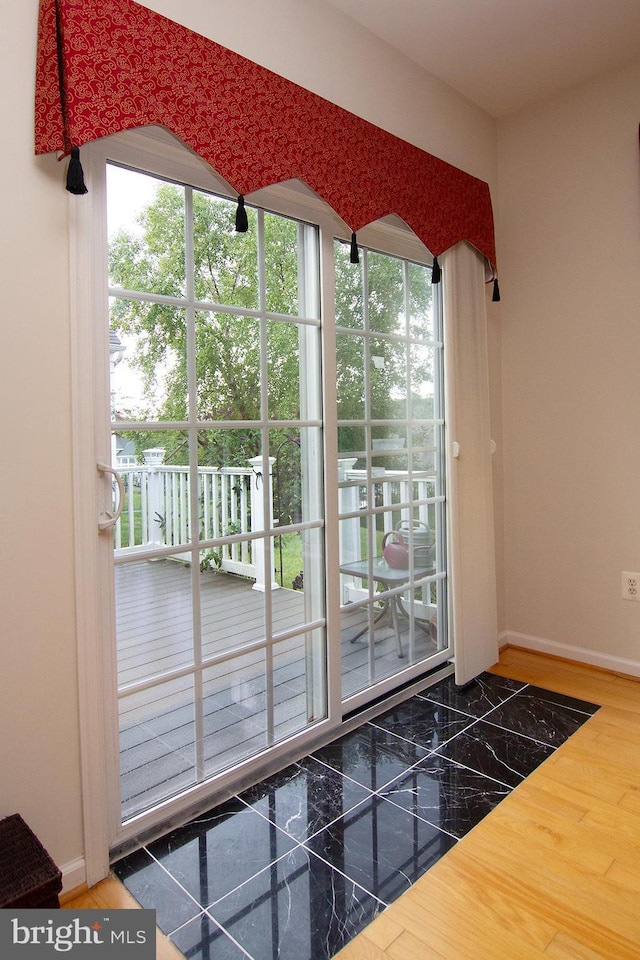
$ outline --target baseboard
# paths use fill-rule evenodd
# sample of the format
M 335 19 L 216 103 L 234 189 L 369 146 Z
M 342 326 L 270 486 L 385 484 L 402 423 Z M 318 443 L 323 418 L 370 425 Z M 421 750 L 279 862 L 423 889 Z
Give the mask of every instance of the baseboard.
M 62 897 L 71 892 L 86 885 L 87 879 L 86 870 L 86 866 L 84 858 L 79 858 L 64 865 L 60 868 L 62 872 Z
M 634 677 L 640 677 L 640 661 L 615 656 L 585 648 L 581 648 L 551 640 L 512 631 L 504 631 L 499 638 L 499 646 L 501 650 L 508 646 L 518 647 L 529 650 L 596 667 L 614 673 Z

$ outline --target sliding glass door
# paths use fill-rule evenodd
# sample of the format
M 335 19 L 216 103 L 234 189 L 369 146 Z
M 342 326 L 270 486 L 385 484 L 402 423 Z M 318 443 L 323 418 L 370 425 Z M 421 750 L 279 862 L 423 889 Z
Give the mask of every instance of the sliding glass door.
M 112 626 L 105 624 L 114 675 L 110 780 L 119 785 L 111 806 L 114 845 L 220 792 L 228 792 L 341 732 L 343 720 L 451 657 L 448 635 L 442 338 L 439 287 L 433 287 L 428 253 L 403 225 L 387 223 L 361 231 L 360 263 L 354 265 L 329 210 L 299 185 L 273 189 L 260 207 L 247 204 L 248 231 L 235 230 L 236 205 L 212 177 L 187 166 L 181 150 L 161 144 L 170 160 L 135 162 L 139 154 L 119 142 L 105 147 L 108 275 L 98 337 L 109 344 L 110 385 L 108 427 L 98 447 L 103 501 L 101 543 Z
M 109 228 L 112 465 L 121 480 L 122 512 L 113 530 L 121 811 L 123 821 L 265 751 L 326 717 L 323 477 L 317 227 L 260 210 L 248 209 L 249 232 L 235 232 L 235 204 L 226 199 L 112 164 L 107 169 Z
M 351 264 L 349 246 L 335 242 L 338 463 L 343 697 L 350 705 L 365 702 L 383 681 L 433 659 L 447 647 L 446 560 L 441 309 L 438 287 L 432 287 L 430 267 L 369 249 L 360 249 L 359 264 Z

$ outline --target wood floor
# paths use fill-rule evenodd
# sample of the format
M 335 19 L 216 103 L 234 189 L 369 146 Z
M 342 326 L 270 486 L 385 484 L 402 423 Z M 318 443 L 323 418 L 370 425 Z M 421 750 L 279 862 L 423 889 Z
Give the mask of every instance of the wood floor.
M 493 672 L 604 705 L 602 709 L 412 887 L 339 953 L 340 960 L 576 960 L 638 960 L 640 956 L 640 681 L 519 650 L 506 649 Z M 65 902 L 70 907 L 121 907 L 134 905 L 118 882 L 110 878 L 81 897 Z M 176 950 L 159 934 L 157 960 L 175 960 Z
M 592 669 L 511 649 L 505 651 L 493 672 L 602 704 L 603 708 L 410 889 L 340 953 L 340 960 L 528 960 L 547 957 L 556 960 L 637 960 L 640 956 L 640 683 Z

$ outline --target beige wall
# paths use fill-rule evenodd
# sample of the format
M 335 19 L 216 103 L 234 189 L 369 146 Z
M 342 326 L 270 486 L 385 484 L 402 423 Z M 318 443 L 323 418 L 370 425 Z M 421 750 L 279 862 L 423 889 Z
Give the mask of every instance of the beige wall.
M 0 387 L 3 430 L 0 460 L 0 627 L 2 647 L 0 678 L 0 816 L 20 811 L 57 857 L 67 861 L 82 854 L 74 618 L 73 537 L 71 506 L 70 415 L 66 200 L 61 185 L 61 166 L 51 157 L 38 161 L 33 157 L 33 85 L 37 0 L 18 5 L 2 0 L 0 124 L 4 134 L 1 155 L 2 210 L 0 271 L 2 276 L 2 373 Z
M 507 637 L 559 653 L 640 672 L 640 604 L 620 599 L 621 570 L 640 571 L 640 208 L 638 140 L 640 60 L 629 67 L 499 124 L 499 207 L 498 252 L 502 289 L 505 575 Z
M 2 658 L 0 697 L 0 815 L 21 812 L 62 866 L 83 856 L 74 598 L 74 545 L 72 503 L 68 219 L 69 198 L 63 188 L 64 163 L 33 156 L 33 88 L 38 0 L 0 0 L 0 105 L 4 143 L 0 156 L 3 197 L 1 274 L 3 292 L 1 406 L 4 424 L 1 464 L 0 575 Z M 406 138 L 496 185 L 495 122 L 335 11 L 314 0 L 235 0 L 158 0 L 148 4 Z

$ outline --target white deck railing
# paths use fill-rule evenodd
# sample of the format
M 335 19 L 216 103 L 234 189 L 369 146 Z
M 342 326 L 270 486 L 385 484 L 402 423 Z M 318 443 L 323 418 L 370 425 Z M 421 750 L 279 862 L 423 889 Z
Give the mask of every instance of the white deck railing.
M 246 538 L 217 545 L 211 551 L 212 566 L 253 579 L 255 589 L 264 590 L 267 582 L 263 533 L 266 527 L 273 527 L 273 504 L 269 521 L 265 525 L 262 474 L 262 456 L 248 462 L 248 467 L 198 467 L 198 506 L 199 540 L 208 541 L 236 535 Z M 146 549 L 177 547 L 174 557 L 187 559 L 189 545 L 193 542 L 191 496 L 188 466 L 162 464 L 164 449 L 145 450 L 145 464 L 118 466 L 126 494 L 122 513 L 115 527 L 114 544 L 116 556 L 123 556 Z M 382 513 L 384 533 L 416 515 L 410 503 L 419 501 L 418 516 L 428 526 L 428 501 L 433 502 L 433 477 L 410 479 L 403 471 L 381 470 L 372 477 L 376 511 Z M 344 564 L 364 559 L 361 531 L 361 518 L 366 505 L 367 471 L 353 469 L 354 460 L 340 460 L 339 472 L 340 562 Z M 361 582 L 343 576 L 343 603 L 364 596 Z M 273 493 L 272 467 L 275 461 L 272 457 L 269 463 L 272 497 Z M 277 586 L 273 572 L 270 578 L 272 588 Z
M 116 557 L 139 552 L 143 548 L 159 548 L 169 546 L 187 548 L 193 542 L 191 496 L 188 466 L 163 465 L 164 450 L 145 451 L 145 463 L 117 467 L 123 481 L 126 495 L 122 513 L 115 527 L 114 544 Z M 262 458 L 257 458 L 257 462 L 245 468 L 227 467 L 198 467 L 198 519 L 200 540 L 214 540 L 231 535 L 245 535 L 265 530 L 261 476 Z M 242 539 L 216 546 L 211 551 L 212 566 L 254 579 L 256 589 L 264 589 L 265 584 L 263 539 Z M 175 556 L 186 558 L 186 553 L 177 550 Z

